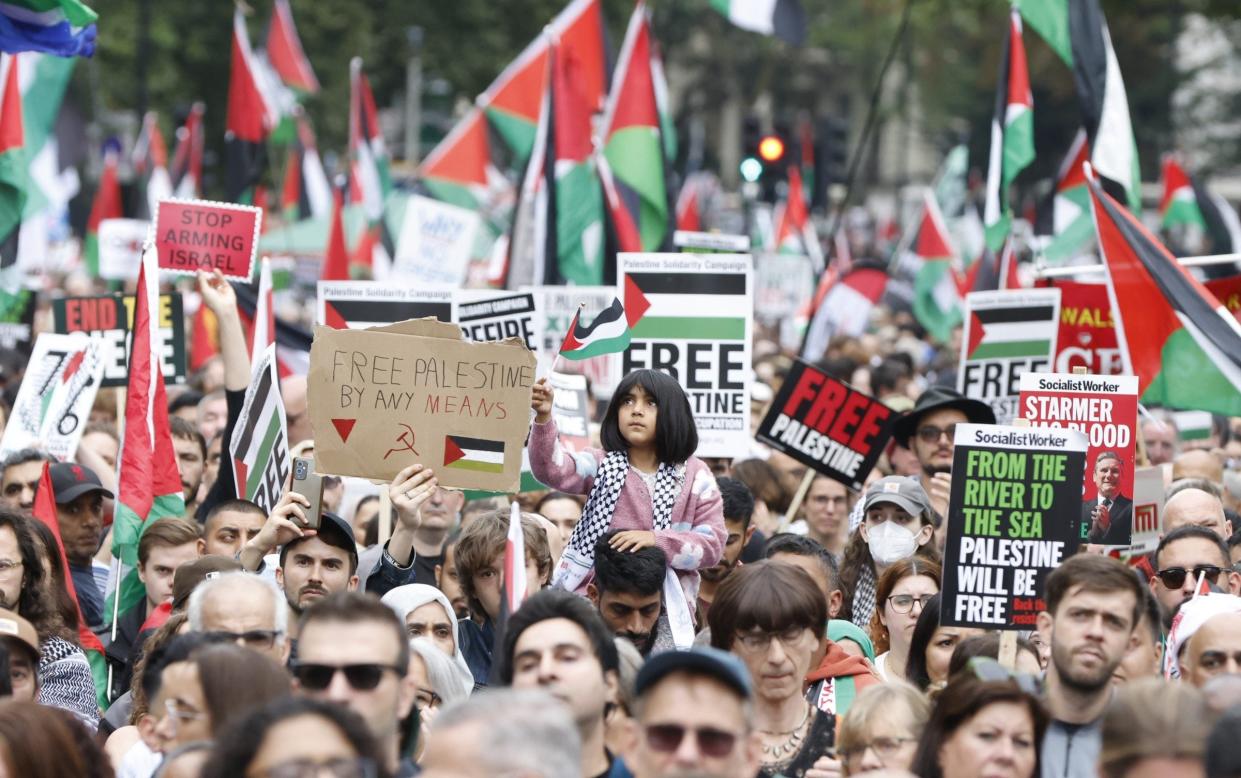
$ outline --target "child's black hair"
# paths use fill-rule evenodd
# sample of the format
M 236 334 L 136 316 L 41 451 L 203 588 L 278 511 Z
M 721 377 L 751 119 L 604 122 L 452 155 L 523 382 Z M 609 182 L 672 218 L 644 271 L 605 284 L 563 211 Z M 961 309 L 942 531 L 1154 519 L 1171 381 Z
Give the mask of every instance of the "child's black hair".
M 640 386 L 646 394 L 653 398 L 656 405 L 655 446 L 657 458 L 662 463 L 680 463 L 689 459 L 698 447 L 698 436 L 692 412 L 685 392 L 677 381 L 665 373 L 648 369 L 641 369 L 630 373 L 622 378 L 610 401 L 601 424 L 601 440 L 603 448 L 608 451 L 626 450 L 630 447 L 620 431 L 618 416 L 622 401 L 636 386 Z

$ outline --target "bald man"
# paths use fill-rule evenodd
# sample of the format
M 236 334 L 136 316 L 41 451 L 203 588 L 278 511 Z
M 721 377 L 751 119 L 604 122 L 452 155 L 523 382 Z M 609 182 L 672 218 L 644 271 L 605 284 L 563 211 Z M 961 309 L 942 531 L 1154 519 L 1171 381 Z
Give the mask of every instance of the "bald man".
M 313 435 L 308 415 L 307 381 L 305 376 L 295 375 L 281 380 L 281 393 L 284 401 L 287 423 L 288 445 L 291 447 L 303 441 L 311 440 Z
M 1222 613 L 1209 619 L 1194 633 L 1187 643 L 1181 661 L 1182 679 L 1200 688 L 1213 678 L 1221 675 L 1241 673 L 1241 613 Z
M 1186 478 L 1202 478 L 1218 485 L 1222 480 L 1224 471 L 1222 462 L 1209 451 L 1198 449 L 1184 452 L 1175 458 L 1172 469 L 1172 478 L 1173 482 Z
M 1182 526 L 1194 525 L 1209 529 L 1226 542 L 1232 534 L 1231 524 L 1225 517 L 1222 503 L 1218 498 L 1206 491 L 1196 488 L 1186 488 L 1175 492 L 1166 502 L 1164 510 L 1163 531 L 1165 535 Z

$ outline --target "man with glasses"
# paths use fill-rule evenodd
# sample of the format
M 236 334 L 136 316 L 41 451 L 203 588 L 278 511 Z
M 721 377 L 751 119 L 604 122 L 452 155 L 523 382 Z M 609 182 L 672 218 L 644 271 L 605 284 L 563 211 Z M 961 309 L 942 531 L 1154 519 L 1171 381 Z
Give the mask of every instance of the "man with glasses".
M 1124 495 L 1121 490 L 1124 461 L 1118 453 L 1111 451 L 1104 451 L 1097 456 L 1092 474 L 1097 493 L 1096 501 L 1084 503 L 1082 509 L 1082 529 L 1089 543 L 1108 545 L 1123 545 L 1127 543 L 1131 534 L 1133 501 Z
M 190 628 L 194 632 L 214 634 L 265 655 L 281 664 L 287 663 L 291 646 L 287 638 L 288 613 L 283 592 L 273 583 L 261 577 L 242 572 L 199 573 L 208 576 L 189 594 L 187 612 Z M 205 565 L 223 566 L 232 560 L 216 557 L 205 557 L 200 561 Z M 191 563 L 187 576 L 198 565 Z
M 850 510 L 848 489 L 839 482 L 821 474 L 815 476 L 806 494 L 804 505 L 806 535 L 829 551 L 838 562 L 843 559 L 844 551 L 849 532 L 848 518 Z
M 950 488 L 955 428 L 960 423 L 994 424 L 996 420 L 993 409 L 985 403 L 967 398 L 956 391 L 942 387 L 931 387 L 919 397 L 912 411 L 898 419 L 893 428 L 893 436 L 897 445 L 911 449 L 918 461 L 921 469 L 920 482 L 930 499 L 933 508 L 941 518 L 946 515 Z
M 619 700 L 619 658 L 612 633 L 587 601 L 564 590 L 543 590 L 530 597 L 509 619 L 501 662 L 501 681 L 518 689 L 543 689 L 567 705 L 572 714 L 582 741 L 581 774 L 584 778 L 619 778 L 626 775 L 625 765 L 605 748 L 606 711 Z
M 402 727 L 413 707 L 416 690 L 407 673 L 410 651 L 405 629 L 392 611 L 373 596 L 345 590 L 317 599 L 305 609 L 301 620 L 297 659 L 292 667 L 297 688 L 305 696 L 346 706 L 362 717 L 378 742 L 386 770 L 400 778 L 415 774 L 412 761 L 400 757 Z
M 1168 624 L 1177 607 L 1194 596 L 1200 581 L 1232 594 L 1241 594 L 1241 573 L 1233 572 L 1227 546 L 1213 530 L 1188 524 L 1171 531 L 1162 538 L 1152 558 L 1155 571 L 1149 582 L 1151 592 L 1163 607 Z
M 732 654 L 704 646 L 688 651 L 660 653 L 642 666 L 635 681 L 633 715 L 625 736 L 624 759 L 635 778 L 661 778 L 691 774 L 703 778 L 749 778 L 757 773 L 761 743 L 753 726 L 753 693 L 749 674 L 744 664 Z

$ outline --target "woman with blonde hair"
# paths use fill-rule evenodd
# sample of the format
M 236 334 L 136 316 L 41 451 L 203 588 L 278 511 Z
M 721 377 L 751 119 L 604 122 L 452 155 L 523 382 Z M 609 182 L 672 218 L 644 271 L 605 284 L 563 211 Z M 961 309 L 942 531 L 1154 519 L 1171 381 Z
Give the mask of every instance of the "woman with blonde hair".
M 931 704 L 913 685 L 897 680 L 869 687 L 860 693 L 841 722 L 837 743 L 843 762 L 844 776 L 856 775 L 880 769 L 895 770 L 909 770 L 921 733 L 931 713 Z

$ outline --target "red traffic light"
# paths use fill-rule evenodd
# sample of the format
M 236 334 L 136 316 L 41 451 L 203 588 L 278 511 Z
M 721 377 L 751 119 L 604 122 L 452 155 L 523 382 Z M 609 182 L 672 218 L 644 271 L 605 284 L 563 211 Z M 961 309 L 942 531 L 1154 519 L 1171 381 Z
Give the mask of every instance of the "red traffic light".
M 770 163 L 779 161 L 785 155 L 785 145 L 783 140 L 779 137 L 775 135 L 766 135 L 760 141 L 758 145 L 758 152 L 763 161 Z

